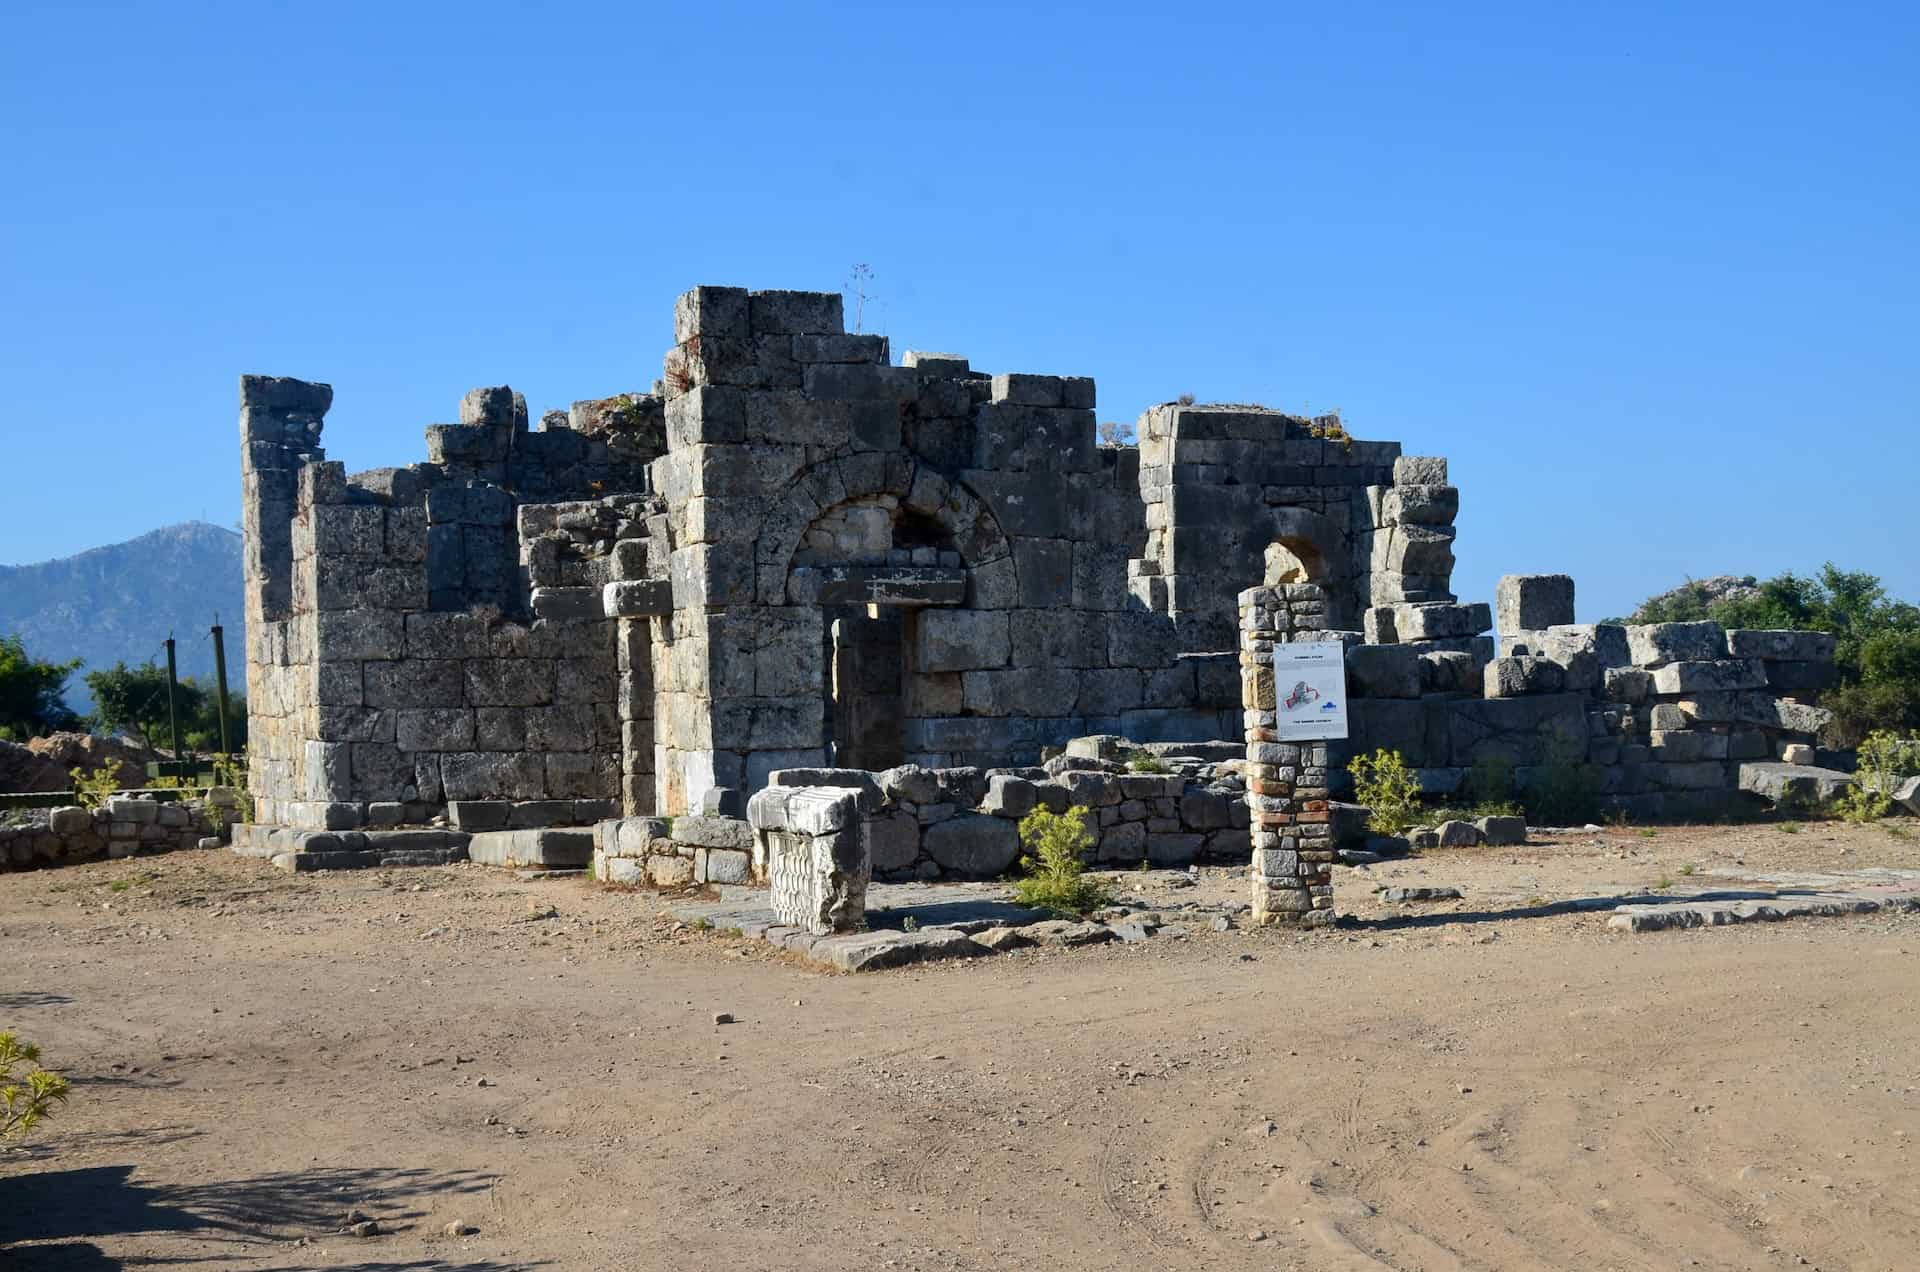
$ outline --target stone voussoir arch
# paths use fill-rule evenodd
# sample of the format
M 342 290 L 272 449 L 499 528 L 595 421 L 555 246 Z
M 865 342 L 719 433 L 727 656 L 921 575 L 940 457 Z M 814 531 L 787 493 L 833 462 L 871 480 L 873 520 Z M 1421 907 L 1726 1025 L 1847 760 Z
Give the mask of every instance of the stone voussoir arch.
M 899 499 L 903 508 L 936 521 L 950 537 L 966 568 L 971 569 L 1003 561 L 1013 566 L 1012 546 L 987 503 L 964 484 L 906 456 L 864 453 L 822 461 L 798 474 L 784 498 L 765 516 L 755 541 L 758 598 L 762 604 L 785 605 L 788 574 L 807 529 L 823 516 L 850 502 L 890 494 Z

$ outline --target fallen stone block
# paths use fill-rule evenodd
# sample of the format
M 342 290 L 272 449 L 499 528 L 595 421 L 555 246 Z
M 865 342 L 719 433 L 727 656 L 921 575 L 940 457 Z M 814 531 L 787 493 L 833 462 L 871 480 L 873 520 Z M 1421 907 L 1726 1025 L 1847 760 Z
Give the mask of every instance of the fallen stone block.
M 1458 888 L 1442 886 L 1397 886 L 1382 888 L 1379 892 L 1379 897 L 1383 902 L 1394 903 L 1426 902 L 1462 899 L 1462 893 Z
M 1769 762 L 1747 762 L 1739 765 L 1739 788 L 1767 799 L 1777 806 L 1796 808 L 1816 807 L 1832 800 L 1854 782 L 1852 775 L 1816 766 Z
M 1116 939 L 1112 930 L 1104 924 L 1087 921 L 1053 919 L 1026 925 L 1017 929 L 1019 935 L 1034 944 L 1069 947 L 1099 943 Z
M 1437 846 L 1442 848 L 1478 846 L 1482 841 L 1481 831 L 1473 822 L 1450 820 L 1439 824 L 1435 832 Z
M 1481 834 L 1484 843 L 1490 846 L 1511 846 L 1525 843 L 1527 831 L 1525 819 L 1519 816 L 1496 815 L 1480 819 L 1474 823 Z

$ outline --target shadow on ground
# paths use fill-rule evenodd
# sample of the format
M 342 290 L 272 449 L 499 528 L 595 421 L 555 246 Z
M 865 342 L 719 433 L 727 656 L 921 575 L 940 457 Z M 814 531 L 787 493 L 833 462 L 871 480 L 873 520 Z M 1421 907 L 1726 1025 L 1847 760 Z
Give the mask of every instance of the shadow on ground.
M 35 991 L 10 991 L 0 993 L 0 1011 L 22 1010 L 31 1008 L 64 1005 L 74 1001 L 70 996 L 54 993 Z
M 321 1169 L 199 1184 L 151 1184 L 133 1180 L 134 1166 L 116 1165 L 39 1172 L 0 1180 L 0 1265 L 10 1269 L 79 1272 L 95 1269 L 259 1260 L 261 1242 L 287 1242 L 339 1233 L 349 1207 L 358 1207 L 390 1232 L 404 1232 L 428 1214 L 424 1201 L 484 1193 L 495 1177 L 477 1172 L 395 1168 Z M 199 1252 L 118 1259 L 107 1255 L 88 1238 L 167 1235 L 183 1237 L 203 1247 Z M 367 1262 L 345 1266 L 379 1272 L 389 1269 L 433 1268 L 459 1272 L 498 1272 L 535 1265 L 428 1261 Z
M 1630 905 L 1680 904 L 1712 901 L 1773 900 L 1814 893 L 1810 890 L 1783 889 L 1779 890 L 1725 890 L 1695 893 L 1671 893 L 1651 892 L 1573 899 L 1491 910 L 1399 914 L 1367 919 L 1343 914 L 1337 925 L 1344 930 L 1385 931 L 1442 927 L 1607 911 Z

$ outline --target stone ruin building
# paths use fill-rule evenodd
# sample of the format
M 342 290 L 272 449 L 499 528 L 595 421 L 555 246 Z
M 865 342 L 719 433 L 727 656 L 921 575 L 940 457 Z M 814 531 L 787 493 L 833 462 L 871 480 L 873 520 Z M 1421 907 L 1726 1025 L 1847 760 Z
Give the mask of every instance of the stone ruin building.
M 1815 634 L 1723 632 L 1713 624 L 1577 625 L 1565 576 L 1509 576 L 1493 605 L 1461 602 L 1450 589 L 1458 496 L 1445 462 L 1257 406 L 1159 404 L 1139 417 L 1137 446 L 1098 445 L 1091 378 L 977 371 L 959 354 L 909 352 L 894 366 L 886 337 L 845 332 L 838 294 L 698 287 L 679 298 L 662 378 L 648 391 L 577 403 L 532 425 L 524 398 L 505 386 L 467 393 L 457 422 L 427 426 L 425 463 L 350 474 L 320 446 L 331 387 L 284 378 L 241 378 L 252 817 L 235 844 L 294 868 L 448 859 L 599 862 L 606 875 L 668 884 L 768 877 L 781 837 L 855 835 L 865 867 L 837 840 L 838 871 L 892 877 L 999 874 L 1018 856 L 1012 820 L 1036 803 L 1097 807 L 1100 860 L 1179 863 L 1207 855 L 1255 863 L 1256 901 L 1269 917 L 1326 910 L 1345 760 L 1358 750 L 1399 749 L 1435 795 L 1457 791 L 1477 758 L 1501 756 L 1524 782 L 1548 763 L 1589 766 L 1610 802 L 1640 817 L 1716 812 L 1744 785 L 1774 791 L 1824 718 L 1813 697 L 1832 678 L 1832 640 Z M 1348 647 L 1351 738 L 1291 745 L 1273 735 L 1272 642 L 1341 639 Z M 1132 750 L 1164 757 L 1148 774 L 1120 762 Z

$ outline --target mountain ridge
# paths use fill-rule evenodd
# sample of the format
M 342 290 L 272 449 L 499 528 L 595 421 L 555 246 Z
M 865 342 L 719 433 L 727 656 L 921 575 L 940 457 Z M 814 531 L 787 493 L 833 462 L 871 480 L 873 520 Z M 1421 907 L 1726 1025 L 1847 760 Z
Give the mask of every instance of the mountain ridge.
M 70 706 L 84 712 L 92 705 L 81 677 L 119 662 L 164 661 L 163 640 L 174 635 L 179 675 L 212 678 L 215 664 L 209 630 L 217 617 L 224 624 L 230 686 L 243 689 L 245 643 L 240 534 L 200 520 L 163 526 L 132 539 L 41 562 L 0 567 L 0 635 L 18 636 L 33 656 L 54 662 L 82 658 L 85 665 L 69 679 L 66 696 Z

